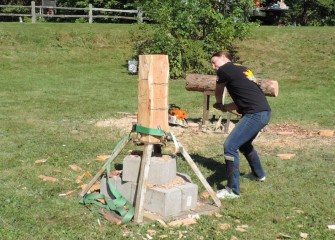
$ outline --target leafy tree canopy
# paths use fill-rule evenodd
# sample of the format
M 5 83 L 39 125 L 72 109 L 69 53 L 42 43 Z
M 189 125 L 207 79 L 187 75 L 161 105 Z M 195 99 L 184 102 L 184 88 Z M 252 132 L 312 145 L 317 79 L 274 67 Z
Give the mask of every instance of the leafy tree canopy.
M 308 25 L 313 26 L 335 25 L 335 0 L 285 0 L 285 3 L 290 7 L 291 11 L 287 14 L 290 21 L 304 26 Z
M 141 1 L 140 5 L 145 12 L 147 17 L 153 21 L 155 30 L 153 35 L 148 39 L 142 40 L 138 47 L 138 54 L 165 54 L 169 55 L 170 63 L 170 74 L 172 78 L 182 77 L 187 72 L 197 72 L 206 73 L 211 72 L 209 61 L 210 57 L 213 52 L 226 49 L 233 50 L 233 44 L 235 39 L 242 39 L 247 36 L 250 24 L 246 22 L 245 10 L 242 6 L 246 8 L 250 7 L 253 2 L 249 0 L 235 1 L 231 5 L 224 1 L 194 0 L 167 0 L 165 1 L 153 0 L 151 1 Z

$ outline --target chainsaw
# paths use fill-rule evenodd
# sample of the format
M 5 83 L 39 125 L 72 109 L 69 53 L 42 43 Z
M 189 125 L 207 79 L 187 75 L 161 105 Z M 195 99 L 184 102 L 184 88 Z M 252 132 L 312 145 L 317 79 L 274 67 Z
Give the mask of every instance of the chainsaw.
M 168 120 L 169 124 L 173 126 L 177 126 L 188 127 L 187 120 L 186 120 L 187 118 L 186 111 L 182 110 L 178 106 L 174 104 L 170 104 L 169 106 L 168 115 Z

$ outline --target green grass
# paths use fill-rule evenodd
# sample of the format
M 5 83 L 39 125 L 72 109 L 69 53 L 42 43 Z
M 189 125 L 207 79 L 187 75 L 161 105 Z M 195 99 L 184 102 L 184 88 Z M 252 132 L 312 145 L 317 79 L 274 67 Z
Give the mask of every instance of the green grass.
M 281 233 L 289 235 L 294 239 L 299 239 L 299 232 L 309 233 L 309 239 L 332 239 L 335 234 L 327 229 L 327 224 L 335 224 L 333 200 L 335 193 L 334 138 L 289 137 L 285 138 L 265 132 L 256 143 L 268 175 L 268 181 L 263 184 L 241 180 L 242 196 L 238 201 L 223 201 L 222 217 L 202 216 L 197 225 L 164 229 L 157 223 L 139 225 L 115 226 L 103 220 L 100 228 L 97 222 L 97 216 L 78 203 L 77 196 L 59 198 L 58 194 L 79 188 L 75 181 L 80 172 L 73 172 L 68 165 L 75 164 L 94 175 L 102 165 L 94 160 L 97 155 L 110 153 L 123 134 L 117 128 L 97 128 L 93 124 L 100 120 L 121 116 L 118 112 L 137 112 L 137 76 L 127 74 L 126 64 L 133 54 L 131 31 L 138 31 L 138 25 L 96 24 L 14 24 L 0 23 L 0 180 L 2 184 L 0 199 L 0 239 L 141 239 L 145 238 L 148 229 L 157 230 L 154 240 L 168 234 L 170 239 L 177 239 L 181 234 L 188 239 L 231 239 L 233 235 L 240 239 L 274 239 Z M 334 45 L 335 33 L 334 28 L 287 28 L 262 27 L 254 29 L 251 37 L 242 43 L 237 43 L 242 61 L 260 77 L 278 80 L 280 85 L 279 98 L 269 98 L 273 111 L 272 124 L 296 123 L 308 130 L 327 128 L 334 129 L 335 117 L 333 105 L 335 90 L 335 49 Z M 187 133 L 183 137 L 197 142 L 184 142 L 204 175 L 215 189 L 224 181 L 217 171 L 223 162 L 221 145 L 224 138 L 220 135 L 194 135 Z M 184 80 L 170 81 L 170 101 L 180 106 L 187 111 L 191 118 L 200 118 L 202 109 L 202 94 L 184 91 Z M 282 161 L 275 157 L 277 153 L 293 152 L 297 154 L 294 160 Z M 178 163 L 178 170 L 190 174 L 195 182 L 199 183 L 185 162 L 181 159 Z M 63 180 L 54 183 L 40 181 L 39 175 L 53 176 Z M 234 229 L 243 223 L 249 226 L 246 232 L 240 232 Z M 229 223 L 231 227 L 227 231 L 220 228 L 221 223 Z M 246 172 L 248 168 L 242 159 L 241 172 Z M 36 159 L 49 159 L 43 164 L 35 164 Z M 127 150 L 135 147 L 129 144 Z

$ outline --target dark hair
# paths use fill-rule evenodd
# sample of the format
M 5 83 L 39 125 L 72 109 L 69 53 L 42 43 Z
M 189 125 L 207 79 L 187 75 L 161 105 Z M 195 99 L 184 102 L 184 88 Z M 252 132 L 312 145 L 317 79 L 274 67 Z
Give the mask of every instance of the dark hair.
M 230 60 L 231 62 L 232 60 L 232 56 L 229 52 L 225 51 L 221 51 L 214 53 L 211 58 L 215 57 L 219 57 L 224 56 Z

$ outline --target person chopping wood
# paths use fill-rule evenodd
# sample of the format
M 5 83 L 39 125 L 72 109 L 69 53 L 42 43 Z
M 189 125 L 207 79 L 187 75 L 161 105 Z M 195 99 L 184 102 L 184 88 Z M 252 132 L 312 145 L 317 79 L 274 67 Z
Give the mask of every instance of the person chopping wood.
M 217 52 L 212 55 L 211 59 L 212 67 L 217 73 L 217 79 L 215 93 L 216 102 L 213 107 L 224 112 L 235 110 L 242 115 L 242 117 L 224 142 L 224 154 L 227 176 L 227 185 L 224 189 L 217 191 L 217 197 L 221 199 L 230 198 L 236 198 L 240 196 L 240 173 L 239 168 L 240 162 L 238 150 L 244 155 L 248 162 L 251 169 L 251 174 L 253 178 L 259 181 L 264 181 L 266 177 L 257 152 L 253 147 L 252 143 L 259 131 L 263 129 L 269 122 L 271 115 L 271 109 L 265 96 L 260 88 L 256 83 L 256 80 L 251 70 L 244 66 L 232 63 L 230 54 L 225 52 Z M 233 101 L 232 103 L 222 105 L 222 99 L 223 93 L 225 86 Z

